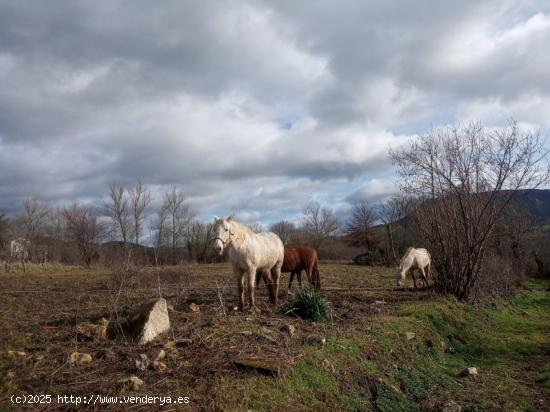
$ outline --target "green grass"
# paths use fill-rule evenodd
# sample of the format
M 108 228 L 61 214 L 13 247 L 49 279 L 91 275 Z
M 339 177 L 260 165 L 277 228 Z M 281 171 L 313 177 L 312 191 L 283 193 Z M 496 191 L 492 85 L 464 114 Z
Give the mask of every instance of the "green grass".
M 550 324 L 550 298 L 547 289 L 550 283 L 542 280 L 527 280 L 527 289 L 509 300 L 497 299 L 485 308 L 478 308 L 443 297 L 399 305 L 393 313 L 385 316 L 367 317 L 352 328 L 328 334 L 326 346 L 318 347 L 308 346 L 302 342 L 295 342 L 296 347 L 303 355 L 293 369 L 284 377 L 275 382 L 263 377 L 246 378 L 251 400 L 240 405 L 256 410 L 282 408 L 305 410 L 354 410 L 407 411 L 437 409 L 447 400 L 455 400 L 467 411 L 494 409 L 511 410 L 536 410 L 535 400 L 544 395 L 550 384 L 550 368 L 548 364 L 548 352 Z M 476 377 L 459 377 L 460 371 L 469 366 L 476 366 L 480 374 Z M 408 332 L 414 332 L 414 338 L 408 341 L 404 335 Z

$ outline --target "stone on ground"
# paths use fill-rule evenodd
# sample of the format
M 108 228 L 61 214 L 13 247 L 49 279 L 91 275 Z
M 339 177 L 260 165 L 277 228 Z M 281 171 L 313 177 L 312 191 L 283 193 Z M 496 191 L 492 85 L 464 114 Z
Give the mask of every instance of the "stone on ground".
M 292 337 L 294 336 L 296 332 L 296 328 L 292 325 L 290 324 L 286 324 L 288 325 L 283 325 L 281 328 L 281 330 L 288 333 L 290 337 Z
M 107 338 L 107 330 L 109 322 L 103 318 L 98 325 L 96 324 L 85 322 L 78 323 L 76 327 L 77 335 L 79 338 L 90 339 L 94 341 L 99 341 Z
M 3 353 L 3 357 L 7 358 L 8 359 L 15 359 L 13 360 L 20 359 L 24 359 L 26 358 L 26 354 L 24 351 L 20 351 L 8 350 L 4 352 Z
M 139 378 L 135 376 L 130 376 L 130 377 L 120 380 L 119 383 L 125 388 L 131 389 L 136 391 L 144 388 L 144 381 Z
M 189 306 L 189 311 L 193 313 L 197 313 L 200 312 L 200 306 L 195 303 L 190 303 Z
M 265 374 L 269 375 L 278 376 L 281 374 L 281 366 L 276 360 L 267 358 L 252 358 L 243 357 L 235 359 L 234 363 L 238 368 L 247 369 L 253 369 Z
M 478 371 L 476 367 L 466 367 L 460 374 L 460 376 L 467 377 L 471 377 L 476 376 L 478 375 Z
M 456 402 L 451 400 L 446 402 L 442 405 L 441 410 L 443 412 L 460 412 L 462 411 L 462 407 L 457 403 Z
M 83 365 L 87 365 L 92 363 L 92 357 L 90 353 L 73 352 L 69 357 L 69 363 L 74 366 Z
M 415 337 L 415 333 L 410 332 L 406 332 L 406 338 L 408 341 L 414 339 Z
M 129 316 L 118 325 L 109 327 L 109 334 L 117 336 L 122 335 L 127 338 L 135 339 L 140 344 L 145 344 L 152 341 L 161 334 L 167 332 L 170 328 L 170 324 L 167 307 L 167 303 L 164 297 L 144 304 L 134 309 Z
M 139 371 L 144 371 L 148 369 L 150 362 L 148 356 L 145 354 L 140 354 L 140 359 L 136 359 L 135 362 L 136 369 L 141 370 Z

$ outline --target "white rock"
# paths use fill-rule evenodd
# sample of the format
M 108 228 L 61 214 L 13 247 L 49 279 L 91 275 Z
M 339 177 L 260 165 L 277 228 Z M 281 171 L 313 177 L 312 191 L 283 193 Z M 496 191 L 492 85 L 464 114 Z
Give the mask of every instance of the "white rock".
M 460 375 L 464 377 L 478 376 L 478 371 L 476 367 L 468 367 L 462 371 Z
M 136 391 L 144 388 L 144 384 L 143 380 L 135 376 L 130 376 L 130 377 L 120 380 L 119 383 L 126 387 L 128 387 Z
M 441 410 L 443 412 L 460 412 L 462 411 L 462 407 L 454 401 L 447 401 L 442 405 Z
M 145 344 L 150 342 L 163 333 L 169 331 L 170 325 L 167 307 L 167 303 L 164 297 L 144 304 L 134 309 L 130 316 L 121 322 L 120 326 L 125 336 L 135 338 L 139 344 Z
M 73 352 L 69 357 L 69 363 L 74 366 L 79 365 L 86 365 L 92 363 L 92 356 L 88 353 Z
M 140 354 L 140 359 L 136 359 L 135 362 L 136 369 L 141 370 L 139 371 L 144 371 L 148 369 L 150 361 L 149 360 L 148 356 L 145 354 Z

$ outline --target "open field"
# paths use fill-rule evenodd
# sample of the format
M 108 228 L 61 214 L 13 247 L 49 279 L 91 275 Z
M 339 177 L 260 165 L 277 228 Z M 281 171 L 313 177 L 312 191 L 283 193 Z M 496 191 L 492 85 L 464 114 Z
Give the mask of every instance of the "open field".
M 282 277 L 279 308 L 268 307 L 265 286 L 261 285 L 256 297 L 262 313 L 238 313 L 232 310 L 236 300 L 236 288 L 228 265 L 195 265 L 165 268 L 160 273 L 161 293 L 169 301 L 172 333 L 142 347 L 128 342 L 107 340 L 97 342 L 76 340 L 75 324 L 79 322 L 94 322 L 126 313 L 128 308 L 159 295 L 157 273 L 151 268 L 123 274 L 97 269 L 36 269 L 30 273 L 0 274 L 0 351 L 14 350 L 27 352 L 24 359 L 0 358 L 0 409 L 15 409 L 8 397 L 14 393 L 87 395 L 94 394 L 120 395 L 119 379 L 135 374 L 145 382 L 145 387 L 134 394 L 189 396 L 192 403 L 179 409 L 233 410 L 407 410 L 438 410 L 446 401 L 453 400 L 468 410 L 549 410 L 550 403 L 550 281 L 527 280 L 526 289 L 510 300 L 496 300 L 482 308 L 470 307 L 425 291 L 395 290 L 391 268 L 374 268 L 325 263 L 320 266 L 325 294 L 333 309 L 333 319 L 325 324 L 305 322 L 282 315 L 280 310 L 285 302 L 287 275 Z M 260 356 L 279 360 L 282 370 L 281 376 L 274 377 L 236 368 L 232 360 L 241 355 Z M 165 361 L 168 370 L 136 371 L 135 362 L 143 352 L 153 359 L 167 342 L 175 338 L 190 338 L 191 344 L 168 351 Z M 73 351 L 91 353 L 94 359 L 89 366 L 72 367 L 66 361 Z M 466 366 L 477 366 L 479 373 L 477 377 L 458 377 Z M 293 338 L 280 328 L 290 323 L 297 328 Z M 190 302 L 200 305 L 200 312 L 192 313 L 188 308 Z M 227 313 L 224 317 L 216 286 L 216 281 Z M 131 410 L 148 410 L 152 406 L 134 405 Z M 57 405 L 44 405 L 42 409 L 65 408 Z M 89 407 L 104 411 L 107 405 Z M 178 409 L 166 404 L 164 410 Z

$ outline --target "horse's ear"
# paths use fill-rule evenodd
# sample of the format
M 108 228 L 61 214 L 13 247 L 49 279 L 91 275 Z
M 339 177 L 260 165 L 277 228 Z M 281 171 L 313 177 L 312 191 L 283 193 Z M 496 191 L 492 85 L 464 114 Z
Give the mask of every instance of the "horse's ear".
M 227 219 L 227 221 L 232 221 L 234 219 L 234 215 L 230 215 Z
M 214 217 L 214 221 L 218 221 L 219 219 L 219 218 L 216 214 Z

